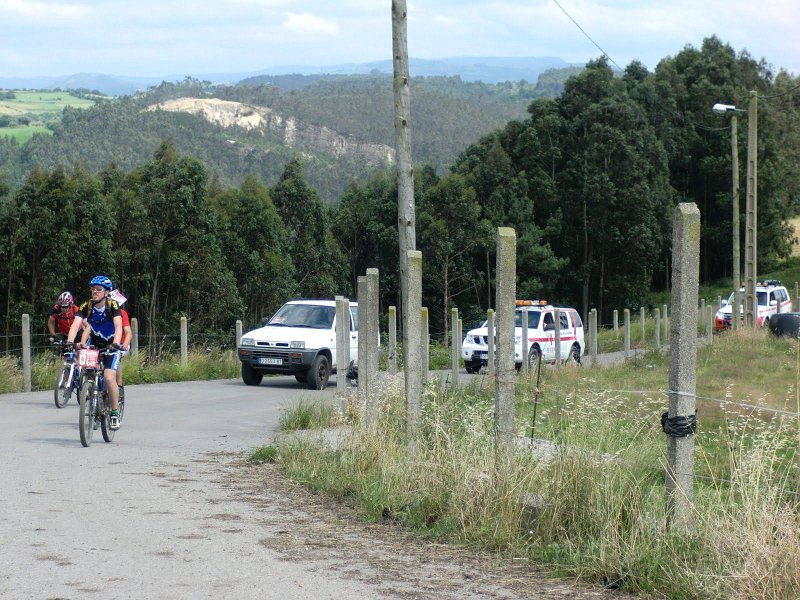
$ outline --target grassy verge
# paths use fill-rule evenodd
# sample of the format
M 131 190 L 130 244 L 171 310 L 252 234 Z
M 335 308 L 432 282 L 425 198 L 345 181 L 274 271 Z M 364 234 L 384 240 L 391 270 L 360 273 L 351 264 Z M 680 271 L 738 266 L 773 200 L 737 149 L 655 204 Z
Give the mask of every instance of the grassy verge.
M 240 363 L 234 351 L 210 350 L 212 351 L 190 351 L 186 365 L 181 365 L 180 356 L 167 354 L 157 361 L 149 360 L 145 354 L 127 355 L 122 362 L 124 380 L 125 384 L 134 384 L 236 378 L 240 373 Z M 51 389 L 54 384 L 57 373 L 63 363 L 60 357 L 53 354 L 41 354 L 34 357 L 30 368 L 33 391 Z M 12 356 L 0 357 L 0 393 L 19 392 L 24 390 L 23 374 L 18 360 Z
M 403 422 L 404 399 L 399 388 L 381 390 L 379 424 L 372 428 L 357 427 L 334 451 L 306 441 L 284 442 L 275 451 L 290 477 L 308 486 L 359 505 L 370 520 L 395 520 L 427 537 L 494 550 L 509 556 L 524 556 L 549 565 L 555 572 L 619 588 L 674 598 L 800 598 L 800 480 L 798 460 L 798 417 L 765 409 L 797 410 L 799 360 L 797 345 L 756 333 L 721 336 L 698 352 L 698 395 L 714 400 L 699 400 L 695 451 L 694 526 L 688 534 L 666 529 L 664 474 L 666 439 L 660 427 L 660 413 L 667 408 L 668 358 L 654 353 L 615 369 L 545 369 L 540 380 L 535 426 L 536 438 L 552 442 L 549 453 L 522 451 L 498 470 L 493 451 L 493 394 L 478 384 L 457 390 L 429 384 L 424 394 L 419 450 L 411 454 L 405 444 Z M 533 419 L 534 381 L 524 373 L 517 379 L 517 433 L 529 435 Z

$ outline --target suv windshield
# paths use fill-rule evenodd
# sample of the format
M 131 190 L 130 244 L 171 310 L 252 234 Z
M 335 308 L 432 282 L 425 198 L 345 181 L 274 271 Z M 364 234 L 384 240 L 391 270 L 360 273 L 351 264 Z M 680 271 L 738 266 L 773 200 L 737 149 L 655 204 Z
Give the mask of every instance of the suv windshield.
M 272 318 L 268 324 L 272 326 L 306 327 L 320 329 L 331 329 L 335 318 L 335 307 L 314 305 L 298 304 L 285 304 Z
M 528 317 L 528 329 L 537 329 L 538 327 L 542 312 L 538 311 L 515 311 L 515 327 L 522 328 L 522 314 L 527 313 Z
M 760 306 L 768 306 L 767 297 L 768 295 L 766 291 L 756 291 L 757 299 L 757 304 Z M 745 291 L 740 289 L 740 302 L 744 303 L 745 295 Z M 732 305 L 734 301 L 734 295 L 732 292 L 728 299 L 728 305 Z

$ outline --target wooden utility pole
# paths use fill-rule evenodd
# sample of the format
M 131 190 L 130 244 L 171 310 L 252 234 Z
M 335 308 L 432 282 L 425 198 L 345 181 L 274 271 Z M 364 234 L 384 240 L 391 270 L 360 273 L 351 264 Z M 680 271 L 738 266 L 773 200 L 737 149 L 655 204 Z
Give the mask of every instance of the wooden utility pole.
M 407 35 L 407 12 L 405 0 L 392 0 L 393 74 L 398 200 L 398 226 L 401 292 L 402 302 L 401 311 L 404 363 L 404 371 L 406 402 L 406 433 L 408 446 L 412 453 L 416 452 L 419 444 L 420 408 L 423 381 L 420 363 L 422 256 L 416 249 L 414 186 L 410 136 L 410 101 Z
M 733 283 L 732 328 L 737 330 L 740 326 L 739 318 L 741 305 L 740 290 L 741 285 L 740 276 L 741 271 L 740 254 L 739 184 L 738 137 L 738 115 L 734 112 L 731 119 L 731 144 L 732 166 L 732 209 L 733 267 L 732 271 Z
M 758 328 L 758 313 L 757 298 L 755 290 L 757 279 L 757 113 L 758 109 L 757 100 L 757 93 L 754 89 L 750 94 L 750 100 L 748 110 L 748 133 L 746 207 L 745 254 L 745 324 L 752 328 Z
M 406 324 L 408 315 L 421 307 L 408 307 L 408 273 L 407 252 L 416 250 L 414 186 L 410 136 L 410 100 L 407 37 L 407 13 L 405 0 L 392 0 L 393 77 L 398 199 L 398 221 L 400 272 L 402 300 L 402 321 Z M 408 327 L 403 326 L 404 348 L 408 347 Z

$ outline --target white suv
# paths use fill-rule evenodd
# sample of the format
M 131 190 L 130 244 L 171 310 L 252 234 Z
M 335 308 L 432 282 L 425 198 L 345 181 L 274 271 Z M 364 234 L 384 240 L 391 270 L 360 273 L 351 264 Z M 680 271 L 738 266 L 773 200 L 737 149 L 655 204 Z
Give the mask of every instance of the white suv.
M 549 362 L 555 362 L 555 336 L 554 317 L 556 308 L 560 310 L 560 357 L 577 364 L 584 352 L 585 348 L 583 324 L 577 310 L 567 307 L 557 307 L 532 300 L 518 300 L 515 315 L 515 364 L 518 369 L 523 365 L 522 323 L 523 315 L 528 317 L 528 359 L 530 366 L 540 359 Z M 462 343 L 462 355 L 467 373 L 477 373 L 488 361 L 488 333 L 485 321 L 482 326 L 467 333 Z
M 337 357 L 335 317 L 336 305 L 334 300 L 298 300 L 285 303 L 264 326 L 243 335 L 237 350 L 241 365 L 242 380 L 248 385 L 259 385 L 264 374 L 277 374 L 294 375 L 298 382 L 306 384 L 309 389 L 321 390 L 326 387 L 330 374 L 336 372 Z M 351 359 L 357 363 L 358 349 L 358 304 L 354 302 L 350 304 L 350 319 L 349 334 Z
M 768 327 L 770 317 L 777 314 L 792 311 L 792 301 L 786 288 L 778 280 L 769 280 L 761 282 L 757 282 L 756 291 L 758 310 L 757 322 L 758 326 Z M 732 292 L 728 300 L 723 300 L 723 307 L 717 311 L 715 318 L 715 330 L 719 331 L 730 328 L 732 324 L 732 309 L 735 296 Z M 743 320 L 744 311 L 742 306 L 745 299 L 745 289 L 740 287 L 740 319 Z

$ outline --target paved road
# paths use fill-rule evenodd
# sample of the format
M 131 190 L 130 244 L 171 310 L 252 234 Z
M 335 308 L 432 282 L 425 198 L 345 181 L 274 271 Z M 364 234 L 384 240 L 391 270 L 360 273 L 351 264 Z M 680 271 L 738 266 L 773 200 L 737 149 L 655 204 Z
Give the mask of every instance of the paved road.
M 606 598 L 606 593 L 559 583 L 545 584 L 521 595 L 505 587 L 496 576 L 480 576 L 475 563 L 430 557 L 431 550 L 412 550 L 414 542 L 395 543 L 401 533 L 386 534 L 387 527 L 358 523 L 358 518 L 328 517 L 329 506 L 313 512 L 314 499 L 306 503 L 277 472 L 241 465 L 241 451 L 267 442 L 275 434 L 280 412 L 300 398 L 333 397 L 335 385 L 322 393 L 303 391 L 291 377 L 268 378 L 258 387 L 246 387 L 236 380 L 128 386 L 124 425 L 110 445 L 99 434 L 90 448 L 81 447 L 77 427 L 77 406 L 73 400 L 63 409 L 54 408 L 51 392 L 0 395 L 0 456 L 0 599 L 59 599 L 110 598 L 151 599 L 438 598 Z

